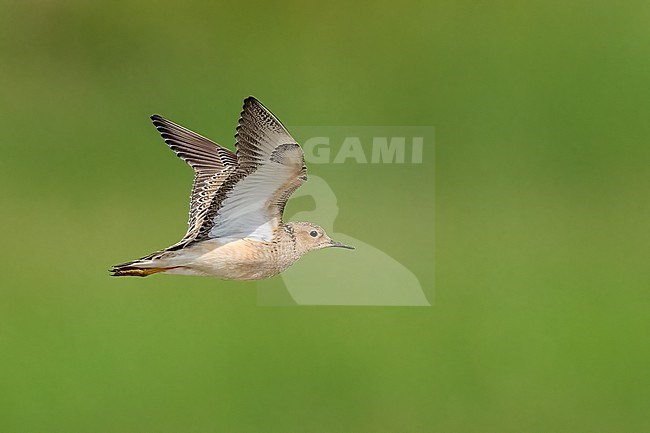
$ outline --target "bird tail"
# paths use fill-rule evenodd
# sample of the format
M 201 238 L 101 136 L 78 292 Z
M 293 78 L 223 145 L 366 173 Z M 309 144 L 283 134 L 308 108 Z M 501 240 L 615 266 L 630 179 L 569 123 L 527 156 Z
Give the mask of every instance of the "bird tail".
M 164 272 L 174 268 L 163 268 L 159 267 L 153 268 L 147 268 L 135 266 L 125 266 L 117 265 L 109 270 L 111 276 L 132 276 L 145 277 L 160 272 Z
M 113 266 L 109 271 L 111 276 L 134 276 L 145 277 L 157 273 L 164 272 L 175 267 L 163 267 L 154 265 L 154 257 L 158 256 L 160 252 L 157 252 L 140 259 Z

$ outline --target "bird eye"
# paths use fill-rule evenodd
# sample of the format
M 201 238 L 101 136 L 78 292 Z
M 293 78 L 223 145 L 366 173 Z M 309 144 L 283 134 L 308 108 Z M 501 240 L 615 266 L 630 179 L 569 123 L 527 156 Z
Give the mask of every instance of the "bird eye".
M 314 230 L 313 229 L 310 233 L 310 236 L 315 237 L 319 236 L 318 235 L 318 232 Z

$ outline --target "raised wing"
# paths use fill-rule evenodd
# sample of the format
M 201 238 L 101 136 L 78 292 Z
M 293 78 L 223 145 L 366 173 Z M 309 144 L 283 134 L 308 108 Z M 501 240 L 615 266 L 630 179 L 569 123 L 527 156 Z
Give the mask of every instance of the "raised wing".
M 215 195 L 220 186 L 235 169 L 237 164 L 237 158 L 233 152 L 190 130 L 174 123 L 158 115 L 154 115 L 150 117 L 166 143 L 177 155 L 193 168 L 195 175 L 191 195 L 188 225 L 188 230 L 184 238 L 178 244 L 184 244 L 188 241 L 195 239 L 207 215 Z
M 255 98 L 249 97 L 245 101 L 237 129 L 236 140 L 238 167 L 222 186 L 213 201 L 210 216 L 211 221 L 205 221 L 201 232 L 210 238 L 236 239 L 246 238 L 270 242 L 275 231 L 281 223 L 283 210 L 290 195 L 307 179 L 303 151 L 279 120 Z

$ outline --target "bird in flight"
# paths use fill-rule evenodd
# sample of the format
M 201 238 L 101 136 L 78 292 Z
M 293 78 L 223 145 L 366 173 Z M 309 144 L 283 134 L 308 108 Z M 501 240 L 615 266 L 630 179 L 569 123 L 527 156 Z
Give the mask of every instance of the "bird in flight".
M 235 153 L 202 136 L 157 115 L 150 117 L 168 146 L 195 171 L 191 195 L 188 229 L 184 237 L 174 245 L 136 260 L 113 266 L 110 270 L 112 276 L 146 276 L 157 273 L 209 276 L 235 280 L 256 280 L 271 277 L 285 270 L 308 252 L 329 247 L 354 248 L 331 239 L 320 226 L 309 222 L 283 222 L 283 211 L 290 196 L 308 178 L 302 149 L 278 119 L 254 97 L 247 97 L 237 127 Z

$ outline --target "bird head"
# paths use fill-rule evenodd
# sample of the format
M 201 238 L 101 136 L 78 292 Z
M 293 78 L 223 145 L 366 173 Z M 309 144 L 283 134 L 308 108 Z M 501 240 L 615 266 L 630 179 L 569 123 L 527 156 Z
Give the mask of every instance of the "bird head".
M 354 249 L 354 247 L 340 243 L 330 238 L 322 227 L 312 223 L 306 222 L 291 222 L 286 224 L 292 229 L 295 236 L 297 250 L 302 254 L 315 250 L 332 247 L 337 247 L 349 249 Z

